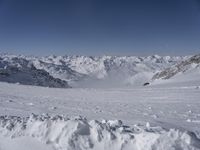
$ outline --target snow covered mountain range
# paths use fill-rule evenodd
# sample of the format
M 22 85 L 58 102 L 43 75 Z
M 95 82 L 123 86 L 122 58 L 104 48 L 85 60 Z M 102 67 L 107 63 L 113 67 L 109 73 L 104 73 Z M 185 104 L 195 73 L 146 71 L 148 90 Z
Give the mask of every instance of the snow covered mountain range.
M 171 149 L 190 150 L 200 150 L 200 131 L 199 127 L 200 121 L 200 105 L 199 101 L 200 93 L 200 55 L 181 57 L 158 56 L 140 57 L 131 56 L 127 57 L 108 56 L 98 57 L 76 56 L 61 56 L 33 57 L 10 55 L 0 55 L 0 82 L 0 101 L 0 149 L 5 150 L 24 150 L 91 150 L 130 150 L 134 149 L 143 150 L 167 150 Z M 82 88 L 60 89 L 59 88 L 77 87 L 95 87 L 103 86 L 112 88 Z M 27 85 L 36 85 L 48 87 L 60 87 L 58 88 L 48 88 L 31 86 Z M 117 86 L 137 86 L 124 88 L 119 87 L 115 88 Z M 2 82 L 18 83 L 21 85 L 4 83 Z M 149 82 L 148 86 L 143 86 L 144 82 Z M 85 118 L 78 115 L 87 116 Z
M 75 87 L 114 86 L 141 85 L 146 82 L 157 79 L 168 79 L 170 78 L 179 72 L 184 72 L 190 68 L 194 68 L 193 64 L 198 64 L 195 67 L 199 67 L 199 59 L 200 55 L 180 57 L 161 56 L 155 55 L 146 57 L 126 56 L 103 56 L 99 57 L 87 56 L 58 56 L 36 57 L 27 56 L 19 55 L 18 56 L 14 55 L 0 54 L 0 80 L 3 81 L 15 83 L 36 85 L 52 87 Z

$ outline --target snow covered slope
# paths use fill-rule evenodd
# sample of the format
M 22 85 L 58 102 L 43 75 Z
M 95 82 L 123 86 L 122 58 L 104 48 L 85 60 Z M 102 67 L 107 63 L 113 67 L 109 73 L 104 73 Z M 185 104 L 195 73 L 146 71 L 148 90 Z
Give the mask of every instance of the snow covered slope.
M 51 88 L 47 88 L 34 86 L 11 84 L 0 82 L 0 150 L 7 150 L 21 150 L 88 150 L 92 149 L 97 150 L 130 150 L 134 149 L 139 150 L 196 150 L 200 150 L 200 105 L 199 101 L 200 93 L 200 80 L 199 76 L 192 81 L 187 80 L 178 84 L 175 82 L 164 84 L 155 84 L 153 83 L 149 86 L 114 88 L 100 89 L 102 88 L 73 88 L 69 89 Z M 80 115 L 85 116 L 88 120 L 83 117 L 72 117 Z M 31 113 L 38 114 L 30 116 Z M 191 77 L 191 71 L 188 75 Z
M 154 85 L 146 87 L 105 89 L 59 89 L 22 85 L 4 83 L 0 83 L 0 150 L 13 150 L 13 146 L 17 150 L 30 150 L 34 149 L 41 150 L 86 150 L 90 149 L 99 150 L 130 150 L 134 149 L 139 150 L 167 150 L 171 149 L 190 150 L 196 150 L 200 149 L 200 130 L 199 126 L 200 122 L 200 102 L 199 104 L 200 90 L 194 85 L 192 86 L 187 84 L 172 86 Z M 80 115 L 85 116 L 89 119 L 87 120 L 83 117 L 72 117 Z M 32 113 L 38 114 L 27 117 Z
M 16 83 L 28 85 L 34 85 L 52 87 L 65 88 L 69 87 L 67 82 L 63 80 L 56 78 L 52 77 L 49 73 L 42 69 L 36 69 L 32 62 L 24 58 L 17 57 L 13 56 L 3 56 L 5 57 L 0 57 L 0 81 L 2 81 L 12 83 Z
M 9 63 L 15 66 L 19 66 L 25 70 L 34 70 L 28 68 L 35 68 L 35 70 L 39 70 L 43 72 L 48 72 L 50 76 L 64 80 L 68 82 L 71 86 L 76 87 L 113 87 L 129 85 L 141 85 L 145 82 L 149 81 L 152 77 L 154 73 L 160 71 L 187 58 L 185 57 L 171 57 L 167 56 L 163 57 L 155 55 L 146 57 L 126 56 L 122 57 L 116 56 L 104 56 L 100 57 L 84 56 L 53 56 L 43 57 L 37 58 L 39 57 L 34 57 L 7 55 L 0 55 L 1 62 L 6 60 L 8 64 Z M 25 65 L 20 64 L 19 62 L 27 63 Z M 5 66 L 4 64 L 1 68 Z
M 187 80 L 195 80 L 200 78 L 200 53 L 199 55 L 195 55 L 177 64 L 158 73 L 153 76 L 153 80 L 158 79 L 171 79 L 176 78 L 178 80 L 182 80 L 180 81 Z
M 80 87 L 97 87 L 101 86 L 106 87 L 112 87 L 128 85 L 141 85 L 145 82 L 149 80 L 155 72 L 162 70 L 172 65 L 173 65 L 182 60 L 186 58 L 182 57 L 171 57 L 167 56 L 163 57 L 156 55 L 152 56 L 145 57 L 127 56 L 107 56 L 97 57 L 89 56 L 91 57 L 85 56 L 52 56 L 40 58 L 40 61 L 50 64 L 65 66 L 67 66 L 75 72 L 80 74 L 78 79 L 80 79 L 79 82 L 74 82 Z M 57 74 L 57 71 L 49 71 L 47 68 L 46 71 L 51 73 L 52 76 L 56 76 L 54 75 Z M 62 76 L 65 77 L 60 79 L 69 80 L 74 80 L 73 78 L 69 79 L 66 75 L 66 77 Z
M 157 150 L 200 150 L 200 105 L 199 101 L 200 93 L 200 55 L 189 57 L 162 57 L 158 56 L 142 57 L 113 57 L 109 56 L 97 57 L 75 56 L 58 56 L 40 57 L 42 58 L 8 55 L 0 55 L 0 80 L 13 83 L 20 82 L 21 84 L 12 84 L 0 82 L 0 150 L 18 150 L 93 150 Z M 125 84 L 138 85 L 150 80 L 154 73 L 164 69 L 164 71 L 155 75 L 156 82 L 152 82 L 151 86 L 141 86 L 121 87 L 111 86 L 112 88 L 74 88 L 70 89 L 50 88 L 39 87 L 31 85 L 36 85 L 58 87 L 68 87 L 67 81 L 73 85 L 79 85 L 84 84 L 88 87 L 91 83 L 98 84 L 104 82 L 108 84 L 119 85 Z M 86 116 L 88 120 L 83 117 L 73 117 L 78 115 Z M 20 85 L 22 84 L 30 84 L 30 85 Z M 158 81 L 162 81 L 160 85 Z

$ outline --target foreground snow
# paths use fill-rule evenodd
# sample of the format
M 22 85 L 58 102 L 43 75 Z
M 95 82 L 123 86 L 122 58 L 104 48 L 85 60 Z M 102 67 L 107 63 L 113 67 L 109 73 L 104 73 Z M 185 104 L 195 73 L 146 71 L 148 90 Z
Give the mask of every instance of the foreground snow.
M 199 141 L 200 135 L 200 107 L 199 96 L 200 98 L 199 80 L 195 80 L 195 82 L 173 83 L 158 82 L 146 87 L 118 88 L 113 89 L 109 88 L 105 89 L 62 89 L 38 87 L 4 83 L 0 83 L 0 115 L 3 116 L 0 120 L 0 150 L 11 150 L 13 146 L 17 150 L 27 150 L 31 149 L 46 150 L 58 149 L 59 150 L 66 149 L 70 150 L 85 149 L 106 149 L 110 150 L 125 149 L 142 149 L 146 150 L 151 149 L 200 149 L 200 145 Z M 79 115 L 86 116 L 88 120 L 81 117 L 75 118 L 70 117 Z M 120 121 L 102 121 L 103 119 L 112 120 L 122 120 L 124 124 Z M 39 115 L 32 115 L 29 119 L 28 117 L 32 112 Z M 41 115 L 45 113 L 50 115 Z M 32 146 L 27 148 L 28 144 Z
M 120 120 L 108 121 L 105 120 L 101 122 L 94 120 L 88 122 L 85 118 L 79 117 L 71 119 L 65 118 L 61 116 L 55 116 L 51 117 L 47 115 L 42 115 L 40 116 L 34 115 L 26 118 L 15 117 L 13 116 L 0 116 L 0 135 L 3 137 L 10 137 L 14 140 L 12 140 L 5 138 L 1 138 L 0 147 L 2 149 L 10 150 L 14 147 L 9 148 L 9 144 L 15 144 L 11 146 L 18 146 L 19 150 L 24 148 L 28 149 L 30 148 L 26 145 L 31 143 L 31 147 L 37 147 L 38 150 L 42 150 L 47 149 L 43 144 L 47 144 L 49 149 L 68 150 L 84 150 L 88 149 L 103 150 L 129 150 L 133 149 L 138 150 L 148 150 L 155 149 L 153 150 L 185 149 L 185 150 L 198 149 L 200 148 L 200 140 L 196 138 L 195 134 L 178 130 L 173 129 L 165 130 L 160 127 L 151 127 L 149 123 L 146 124 L 146 126 L 140 126 L 136 125 L 132 127 L 126 126 Z M 37 142 L 41 140 L 41 143 Z M 18 145 L 23 145 L 21 147 Z

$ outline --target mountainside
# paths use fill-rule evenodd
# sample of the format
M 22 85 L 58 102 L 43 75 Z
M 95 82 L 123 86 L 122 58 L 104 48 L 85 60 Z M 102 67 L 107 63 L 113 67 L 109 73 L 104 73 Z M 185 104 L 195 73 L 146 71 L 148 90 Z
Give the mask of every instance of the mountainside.
M 157 79 L 170 79 L 177 78 L 185 80 L 191 80 L 197 78 L 199 78 L 200 72 L 200 53 L 199 55 L 195 55 L 177 64 L 172 66 L 172 67 L 166 69 L 154 75 L 152 79 L 154 80 Z
M 184 59 L 181 57 L 168 57 L 170 56 L 161 57 L 156 55 L 154 56 L 145 57 L 127 56 L 122 57 L 116 56 L 109 56 L 95 57 L 89 56 L 91 57 L 85 56 L 52 56 L 40 58 L 41 61 L 52 64 L 59 65 L 64 65 L 69 67 L 76 72 L 95 77 L 96 78 L 101 79 L 107 76 L 112 72 L 122 71 L 121 73 L 131 74 L 130 75 L 134 74 L 138 71 L 142 70 L 147 71 L 157 70 L 175 63 L 178 61 Z
M 185 57 L 171 57 L 167 56 L 163 57 L 155 55 L 155 56 L 142 57 L 130 56 L 125 56 L 121 57 L 117 56 L 104 56 L 100 57 L 86 56 L 51 56 L 39 58 L 28 58 L 33 60 L 33 63 L 36 68 L 43 69 L 50 73 L 53 77 L 57 77 L 61 79 L 70 82 L 74 86 L 84 87 L 105 86 L 111 86 L 134 85 L 140 85 L 147 81 L 152 77 L 155 72 L 162 70 L 181 61 L 185 59 Z
M 38 69 L 33 65 L 32 61 L 26 60 L 28 59 L 12 56 L 2 56 L 4 57 L 0 57 L 0 81 L 2 81 L 12 83 L 16 83 L 28 85 L 35 85 L 39 86 L 52 87 L 65 88 L 69 87 L 68 83 L 67 82 L 57 78 L 52 77 L 49 73 L 42 69 Z
M 166 56 L 162 57 L 157 55 L 145 57 L 127 56 L 104 56 L 100 57 L 86 56 L 57 56 L 37 57 L 33 57 L 9 55 L 0 55 L 1 65 L 1 73 L 4 78 L 1 78 L 1 81 L 14 82 L 19 82 L 23 84 L 29 84 L 47 86 L 63 87 L 67 87 L 67 82 L 72 86 L 82 87 L 97 86 L 108 86 L 141 85 L 145 82 L 149 81 L 156 72 L 160 71 L 178 63 L 187 58 L 188 57 L 174 57 Z M 57 84 L 57 81 L 59 85 L 54 85 L 54 83 Z M 7 72 L 10 76 L 6 76 Z M 31 79 L 31 82 L 27 81 Z

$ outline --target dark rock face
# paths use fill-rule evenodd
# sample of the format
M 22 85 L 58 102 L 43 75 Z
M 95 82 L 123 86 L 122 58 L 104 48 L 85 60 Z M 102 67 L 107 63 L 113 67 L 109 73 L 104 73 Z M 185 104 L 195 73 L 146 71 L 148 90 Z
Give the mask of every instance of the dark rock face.
M 192 64 L 198 64 L 199 66 L 200 62 L 200 54 L 198 55 L 193 56 L 186 60 L 176 65 L 166 69 L 165 70 L 158 73 L 154 75 L 152 79 L 154 80 L 157 79 L 168 79 L 172 77 L 178 73 L 180 72 L 184 72 L 188 70 Z
M 60 79 L 55 78 L 50 75 L 49 73 L 44 70 L 37 69 L 33 66 L 31 62 L 22 58 L 12 58 L 8 60 L 5 60 L 1 59 L 0 62 L 0 81 L 2 81 L 12 83 L 18 83 L 26 85 L 32 85 L 49 87 L 64 88 L 68 88 L 69 86 L 67 82 Z

